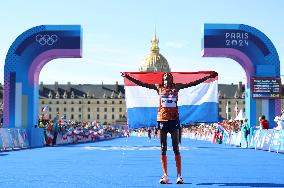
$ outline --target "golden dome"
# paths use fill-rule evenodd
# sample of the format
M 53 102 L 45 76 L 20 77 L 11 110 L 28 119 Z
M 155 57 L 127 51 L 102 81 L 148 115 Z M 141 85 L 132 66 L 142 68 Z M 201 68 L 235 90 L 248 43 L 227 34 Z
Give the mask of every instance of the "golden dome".
M 159 53 L 159 49 L 158 45 L 159 41 L 155 33 L 151 41 L 150 55 L 149 53 L 145 58 L 144 62 L 142 64 L 139 68 L 139 71 L 142 72 L 169 72 L 171 71 L 168 63 L 164 56 L 163 56 Z

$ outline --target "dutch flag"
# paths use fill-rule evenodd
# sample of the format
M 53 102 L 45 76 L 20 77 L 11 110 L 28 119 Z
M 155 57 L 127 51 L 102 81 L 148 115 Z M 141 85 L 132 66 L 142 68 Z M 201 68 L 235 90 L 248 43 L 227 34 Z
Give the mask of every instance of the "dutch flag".
M 190 123 L 203 122 L 207 123 L 212 122 L 218 122 L 218 77 L 209 79 L 198 85 L 180 90 L 178 96 L 178 102 L 179 116 L 181 124 L 186 124 Z M 128 123 L 129 128 L 139 128 L 143 127 L 156 126 L 157 122 L 157 113 L 159 101 L 159 97 L 156 91 L 152 89 L 150 89 L 137 85 L 125 78 L 124 81 Z M 124 73 L 144 83 L 153 84 L 162 84 L 162 76 L 165 72 L 126 72 Z M 174 83 L 189 83 L 207 76 L 213 72 L 209 71 L 205 71 L 203 72 L 172 72 Z

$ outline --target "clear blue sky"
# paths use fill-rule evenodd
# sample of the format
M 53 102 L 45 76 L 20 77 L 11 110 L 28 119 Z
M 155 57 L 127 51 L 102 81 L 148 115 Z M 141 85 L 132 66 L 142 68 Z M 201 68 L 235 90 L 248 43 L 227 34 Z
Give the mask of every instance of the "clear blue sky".
M 72 81 L 70 83 L 105 83 L 112 84 L 116 81 L 122 82 L 120 71 L 137 71 L 145 56 L 149 53 L 150 41 L 153 35 L 155 24 L 160 42 L 160 52 L 168 61 L 173 71 L 189 71 L 214 70 L 218 72 L 220 83 L 236 83 L 244 80 L 244 71 L 234 60 L 219 58 L 201 58 L 201 30 L 204 23 L 243 23 L 254 27 L 265 33 L 273 42 L 279 54 L 280 62 L 284 60 L 284 1 L 276 0 L 270 1 L 248 0 L 198 0 L 194 1 L 168 0 L 143 0 L 139 1 L 131 0 L 83 0 L 79 1 L 65 0 L 51 0 L 47 1 L 29 0 L 20 1 L 10 0 L 1 2 L 0 9 L 1 26 L 0 39 L 0 61 L 1 65 L 0 82 L 3 83 L 4 65 L 6 53 L 16 37 L 26 30 L 37 25 L 54 24 L 80 24 L 83 28 L 83 58 L 79 59 L 54 60 L 48 63 L 41 71 L 40 80 L 46 83 L 53 83 L 57 81 L 62 84 Z M 284 67 L 282 62 L 281 67 L 281 75 Z

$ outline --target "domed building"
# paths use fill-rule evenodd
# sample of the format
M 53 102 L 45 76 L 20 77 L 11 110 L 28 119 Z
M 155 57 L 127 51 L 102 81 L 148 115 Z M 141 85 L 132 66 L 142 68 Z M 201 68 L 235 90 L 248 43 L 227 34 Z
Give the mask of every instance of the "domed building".
M 150 55 L 149 53 L 145 58 L 144 62 L 142 64 L 139 68 L 139 71 L 142 72 L 171 72 L 171 70 L 167 61 L 165 57 L 159 53 L 159 49 L 160 50 L 158 46 L 159 41 L 155 33 L 151 41 Z

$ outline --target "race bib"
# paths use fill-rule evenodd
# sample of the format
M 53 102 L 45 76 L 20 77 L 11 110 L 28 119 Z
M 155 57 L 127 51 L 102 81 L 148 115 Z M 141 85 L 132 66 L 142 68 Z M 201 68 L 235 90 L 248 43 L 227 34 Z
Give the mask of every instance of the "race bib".
M 172 95 L 167 95 L 169 96 L 165 95 L 161 95 L 161 106 L 164 107 L 177 107 L 177 100 L 176 96 Z

